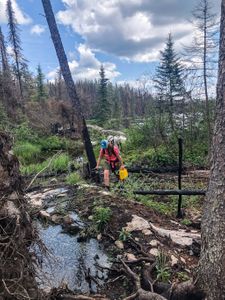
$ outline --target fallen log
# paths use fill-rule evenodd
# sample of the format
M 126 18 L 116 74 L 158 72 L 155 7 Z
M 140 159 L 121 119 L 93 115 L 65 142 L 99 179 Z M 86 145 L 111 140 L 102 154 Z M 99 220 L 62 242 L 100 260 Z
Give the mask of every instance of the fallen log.
M 133 191 L 134 194 L 147 195 L 204 195 L 206 194 L 206 190 L 151 190 L 149 191 Z
M 168 167 L 151 168 L 134 167 L 127 167 L 128 171 L 128 172 L 133 173 L 141 173 L 145 174 L 158 173 L 173 173 L 178 172 L 178 166 L 166 166 Z M 184 167 L 182 170 L 184 171 Z

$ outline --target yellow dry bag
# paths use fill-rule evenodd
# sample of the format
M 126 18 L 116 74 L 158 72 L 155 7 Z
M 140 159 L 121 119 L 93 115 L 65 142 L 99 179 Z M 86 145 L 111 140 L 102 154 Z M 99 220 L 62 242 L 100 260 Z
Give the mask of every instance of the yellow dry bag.
M 128 176 L 128 172 L 126 168 L 122 168 L 124 169 L 120 169 L 119 172 L 119 176 L 120 180 L 123 180 L 127 178 Z

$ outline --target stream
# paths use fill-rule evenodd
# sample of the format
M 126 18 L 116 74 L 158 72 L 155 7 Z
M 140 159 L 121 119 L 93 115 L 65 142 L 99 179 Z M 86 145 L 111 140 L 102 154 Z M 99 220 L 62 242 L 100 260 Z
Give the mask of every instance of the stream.
M 49 252 L 45 256 L 35 244 L 34 251 L 37 256 L 41 266 L 38 270 L 38 280 L 40 287 L 46 291 L 50 291 L 51 288 L 56 287 L 56 288 L 66 284 L 70 290 L 82 293 L 96 293 L 98 286 L 103 286 L 107 278 L 107 271 L 100 267 L 110 268 L 111 265 L 106 254 L 103 250 L 99 242 L 95 239 L 90 239 L 83 242 L 79 242 L 79 233 L 71 235 L 64 231 L 63 224 L 54 224 L 51 222 L 47 222 L 37 218 L 34 223 L 38 231 L 40 238 L 47 248 Z M 44 203 L 45 211 L 49 216 L 53 215 L 58 204 L 57 203 L 63 204 L 65 206 L 67 195 L 67 190 L 63 189 L 56 189 L 54 190 L 29 193 L 30 202 L 34 205 L 35 201 L 41 201 L 43 207 Z M 85 226 L 78 216 L 75 212 L 68 212 L 70 217 L 74 222 L 75 226 L 82 228 Z

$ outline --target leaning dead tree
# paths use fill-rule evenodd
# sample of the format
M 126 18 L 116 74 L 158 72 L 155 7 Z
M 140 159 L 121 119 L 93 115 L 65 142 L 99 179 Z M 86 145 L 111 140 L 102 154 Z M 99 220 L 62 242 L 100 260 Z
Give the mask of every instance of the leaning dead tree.
M 85 148 L 90 167 L 92 170 L 96 165 L 96 161 L 94 153 L 86 123 L 79 98 L 77 94 L 75 86 L 69 67 L 68 62 L 63 45 L 61 39 L 57 26 L 53 12 L 50 0 L 42 0 L 43 5 L 45 14 L 48 24 L 51 35 L 52 40 L 54 44 L 56 52 L 60 65 L 61 70 L 67 89 L 70 100 L 78 118 L 81 122 L 82 126 L 82 135 Z
M 202 217 L 202 249 L 200 258 L 199 277 L 199 285 L 207 292 L 207 300 L 218 300 L 225 299 L 225 215 L 225 0 L 222 0 L 221 9 L 220 38 L 219 63 L 219 67 L 217 89 L 217 113 L 214 131 L 212 150 L 212 155 L 209 185 Z
M 19 163 L 16 157 L 11 154 L 11 140 L 8 135 L 3 132 L 0 132 L 0 299 L 8 300 L 15 299 L 40 299 L 40 297 L 35 280 L 35 274 L 33 264 L 33 259 L 29 247 L 35 239 L 35 235 L 28 212 L 26 199 L 23 196 L 21 184 L 21 177 L 19 173 Z

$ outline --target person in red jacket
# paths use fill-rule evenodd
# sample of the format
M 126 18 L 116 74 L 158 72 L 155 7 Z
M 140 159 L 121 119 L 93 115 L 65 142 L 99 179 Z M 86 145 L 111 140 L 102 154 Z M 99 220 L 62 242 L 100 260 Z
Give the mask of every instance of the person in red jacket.
M 101 143 L 101 147 L 99 155 L 97 162 L 96 169 L 98 169 L 101 161 L 103 157 L 105 159 L 104 166 L 104 184 L 107 189 L 110 189 L 110 172 L 116 173 L 114 172 L 120 168 L 124 168 L 123 162 L 121 157 L 119 153 L 119 149 L 118 146 L 114 145 L 114 140 L 113 136 L 109 136 L 107 140 L 102 140 Z

